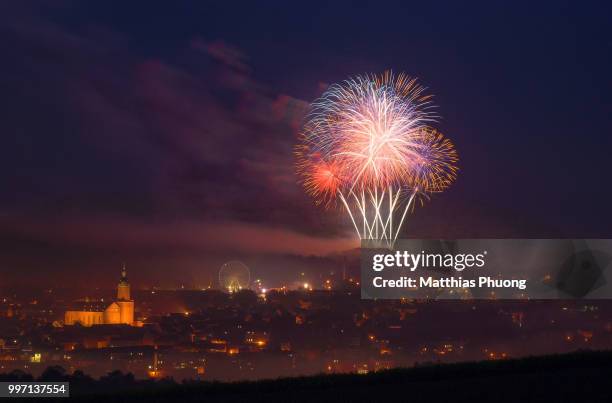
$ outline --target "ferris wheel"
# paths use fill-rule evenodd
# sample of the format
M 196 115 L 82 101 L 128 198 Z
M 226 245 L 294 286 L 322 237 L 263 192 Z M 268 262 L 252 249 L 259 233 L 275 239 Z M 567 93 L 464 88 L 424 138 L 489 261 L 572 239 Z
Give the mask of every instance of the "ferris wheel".
M 250 270 L 245 264 L 239 261 L 229 261 L 222 265 L 219 271 L 219 284 L 221 288 L 231 293 L 245 289 L 249 289 L 250 283 Z

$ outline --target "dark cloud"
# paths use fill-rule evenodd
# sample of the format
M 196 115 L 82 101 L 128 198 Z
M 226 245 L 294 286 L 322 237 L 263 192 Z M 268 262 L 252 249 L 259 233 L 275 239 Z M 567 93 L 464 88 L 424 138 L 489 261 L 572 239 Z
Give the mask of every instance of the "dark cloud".
M 296 183 L 291 152 L 296 130 L 308 104 L 285 94 L 276 93 L 252 77 L 243 52 L 223 42 L 207 42 L 197 39 L 188 44 L 178 63 L 137 56 L 119 35 L 102 29 L 76 33 L 52 23 L 29 20 L 3 26 L 2 48 L 10 63 L 0 82 L 7 90 L 1 99 L 20 115 L 0 123 L 2 132 L 19 131 L 6 137 L 3 145 L 5 190 L 1 205 L 5 218 L 2 228 L 5 237 L 47 243 L 64 250 L 85 248 L 129 254 L 160 249 L 192 256 L 195 251 L 234 254 L 323 254 L 355 246 L 355 241 L 343 236 L 344 226 L 339 231 L 325 228 L 318 213 Z M 4 257 L 15 265 L 32 265 L 7 251 Z

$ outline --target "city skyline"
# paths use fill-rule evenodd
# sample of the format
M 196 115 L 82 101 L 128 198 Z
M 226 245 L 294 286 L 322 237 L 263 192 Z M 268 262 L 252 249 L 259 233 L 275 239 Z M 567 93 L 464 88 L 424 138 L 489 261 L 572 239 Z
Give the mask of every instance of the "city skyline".
M 612 125 L 612 7 L 607 3 L 559 1 L 529 2 L 353 2 L 219 2 L 205 1 L 97 2 L 30 0 L 0 4 L 0 396 L 60 393 L 50 382 L 63 382 L 64 393 L 77 400 L 192 401 L 337 401 L 526 401 L 548 399 L 612 401 L 606 384 L 612 355 L 612 305 L 610 275 L 612 252 L 609 173 Z

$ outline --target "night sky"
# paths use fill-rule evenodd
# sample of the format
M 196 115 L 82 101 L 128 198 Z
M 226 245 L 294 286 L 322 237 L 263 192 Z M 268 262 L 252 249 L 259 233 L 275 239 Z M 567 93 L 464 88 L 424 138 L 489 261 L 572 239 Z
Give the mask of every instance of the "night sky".
M 313 2 L 112 2 L 1 2 L 0 6 L 0 286 L 17 283 L 51 284 L 114 284 L 124 260 L 136 286 L 207 285 L 222 262 L 240 258 L 269 283 L 294 279 L 300 270 L 329 270 L 337 266 L 328 255 L 358 246 L 347 218 L 341 213 L 317 208 L 296 182 L 291 151 L 306 107 L 331 83 L 359 74 L 391 69 L 418 77 L 434 96 L 441 119 L 437 127 L 455 143 L 461 157 L 459 178 L 453 187 L 413 213 L 404 229 L 404 236 L 458 238 L 481 237 L 612 237 L 610 158 L 612 126 L 612 10 L 603 2 L 390 2 L 317 4 Z

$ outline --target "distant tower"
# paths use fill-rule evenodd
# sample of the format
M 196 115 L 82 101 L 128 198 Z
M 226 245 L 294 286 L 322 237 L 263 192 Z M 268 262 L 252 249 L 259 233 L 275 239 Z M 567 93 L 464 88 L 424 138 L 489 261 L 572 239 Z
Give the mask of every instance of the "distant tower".
M 163 375 L 159 368 L 158 347 L 157 345 L 154 346 L 153 361 L 152 366 L 149 366 L 150 370 L 148 372 L 149 377 L 152 378 L 159 378 Z
M 130 286 L 128 282 L 126 269 L 125 264 L 122 266 L 121 277 L 117 289 L 117 299 L 116 303 L 119 307 L 120 323 L 132 325 L 134 321 L 134 301 L 130 297 Z

